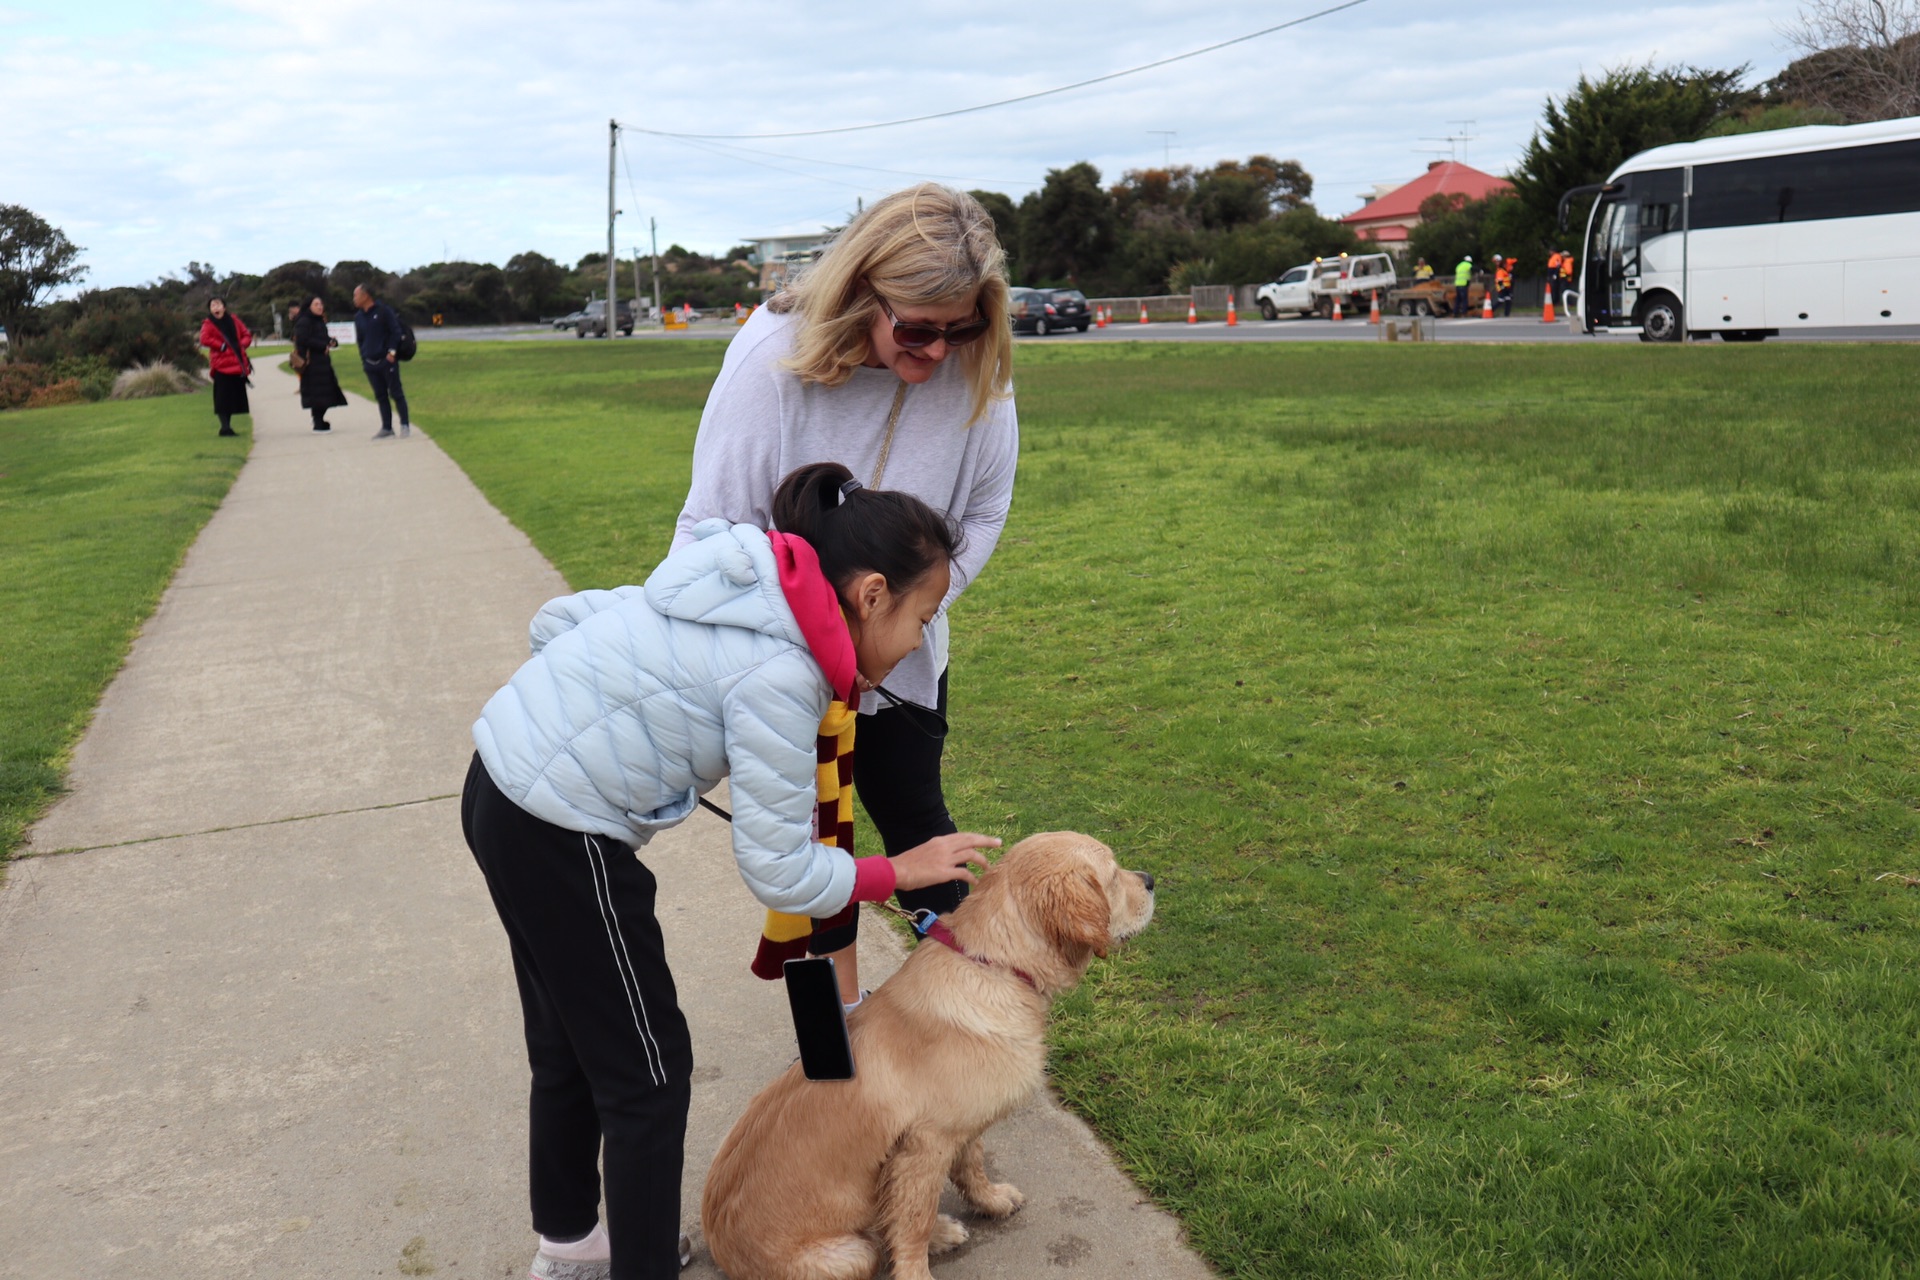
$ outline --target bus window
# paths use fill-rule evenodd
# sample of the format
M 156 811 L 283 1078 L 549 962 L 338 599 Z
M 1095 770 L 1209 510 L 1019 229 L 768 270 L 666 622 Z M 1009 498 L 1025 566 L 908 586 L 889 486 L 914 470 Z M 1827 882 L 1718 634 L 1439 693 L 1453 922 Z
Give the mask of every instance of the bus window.
M 1690 225 L 1699 229 L 1870 216 L 1920 211 L 1920 141 L 1906 141 L 1700 166 L 1696 167 Z

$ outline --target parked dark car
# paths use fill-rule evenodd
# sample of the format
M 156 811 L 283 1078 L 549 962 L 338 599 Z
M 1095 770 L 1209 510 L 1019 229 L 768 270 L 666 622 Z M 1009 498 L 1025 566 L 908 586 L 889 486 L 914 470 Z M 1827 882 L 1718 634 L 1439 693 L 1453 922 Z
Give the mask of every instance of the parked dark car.
M 604 299 L 588 303 L 575 326 L 576 337 L 581 338 L 589 336 L 603 337 L 608 336 L 605 323 L 606 305 Z M 631 303 L 623 299 L 617 304 L 615 327 L 626 336 L 631 336 L 634 330 L 635 319 Z
M 1091 317 L 1084 294 L 1077 290 L 1039 289 L 1016 287 L 1010 289 L 1009 306 L 1013 330 L 1017 333 L 1031 333 L 1040 336 L 1070 328 L 1085 332 L 1091 324 Z
M 551 323 L 556 330 L 573 329 L 586 313 L 579 309 L 562 316 L 554 318 Z

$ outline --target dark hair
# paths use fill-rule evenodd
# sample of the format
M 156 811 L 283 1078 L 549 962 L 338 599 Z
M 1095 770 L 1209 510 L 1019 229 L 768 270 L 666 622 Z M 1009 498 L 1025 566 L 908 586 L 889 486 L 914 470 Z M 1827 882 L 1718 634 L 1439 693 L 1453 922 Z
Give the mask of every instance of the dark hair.
M 854 479 L 850 470 L 840 463 L 824 462 L 805 465 L 789 473 L 776 488 L 771 509 L 774 528 L 806 540 L 817 554 L 824 575 L 839 593 L 858 573 L 879 572 L 895 596 L 913 589 L 940 562 L 953 559 L 960 547 L 960 534 L 949 518 L 909 493 L 846 486 Z
M 209 296 L 207 303 L 207 312 L 211 314 L 212 305 L 215 301 L 222 303 L 224 308 L 226 305 L 226 299 L 219 294 Z

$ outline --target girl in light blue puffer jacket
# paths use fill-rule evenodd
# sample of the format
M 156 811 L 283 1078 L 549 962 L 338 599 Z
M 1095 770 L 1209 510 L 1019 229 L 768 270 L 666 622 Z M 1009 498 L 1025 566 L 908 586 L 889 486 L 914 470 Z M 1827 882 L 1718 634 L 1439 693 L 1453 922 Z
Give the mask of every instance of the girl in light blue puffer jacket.
M 968 832 L 940 837 L 897 856 L 860 859 L 814 839 L 816 733 L 829 706 L 873 687 L 914 648 L 946 594 L 957 537 L 946 519 L 909 494 L 862 489 L 843 465 L 804 466 L 783 479 L 771 508 L 778 533 L 710 520 L 639 587 L 587 592 L 549 602 L 531 624 L 532 657 L 487 704 L 473 729 L 477 750 L 462 801 L 463 828 L 510 939 L 533 1077 L 530 1127 L 532 1224 L 541 1237 L 532 1275 L 667 1277 L 678 1272 L 680 1176 L 692 1059 L 654 911 L 655 880 L 634 851 L 691 812 L 701 794 L 731 774 L 734 857 L 748 888 L 770 909 L 820 918 L 903 889 L 974 878 L 968 866 L 1000 841 Z M 604 1156 L 607 1222 L 599 1225 L 600 1157 Z

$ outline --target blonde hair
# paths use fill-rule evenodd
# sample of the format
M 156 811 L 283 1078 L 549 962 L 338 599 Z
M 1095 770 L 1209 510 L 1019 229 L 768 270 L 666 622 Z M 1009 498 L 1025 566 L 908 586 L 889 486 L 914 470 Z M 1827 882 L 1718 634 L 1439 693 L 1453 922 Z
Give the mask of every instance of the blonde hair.
M 935 183 L 924 183 L 883 197 L 855 219 L 820 258 L 768 304 L 773 311 L 797 313 L 799 322 L 793 354 L 783 363 L 804 381 L 830 387 L 844 385 L 871 354 L 870 329 L 882 315 L 881 298 L 897 308 L 951 304 L 972 298 L 989 329 L 981 338 L 954 351 L 973 391 L 969 427 L 984 416 L 993 400 L 1011 396 L 1011 335 L 1003 253 L 991 217 L 973 197 Z

